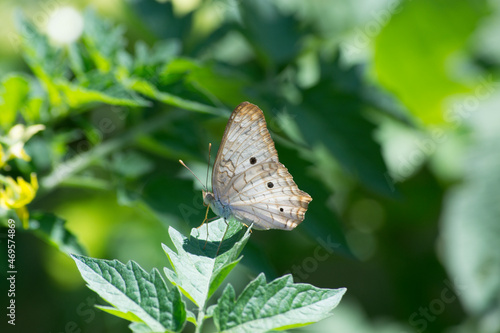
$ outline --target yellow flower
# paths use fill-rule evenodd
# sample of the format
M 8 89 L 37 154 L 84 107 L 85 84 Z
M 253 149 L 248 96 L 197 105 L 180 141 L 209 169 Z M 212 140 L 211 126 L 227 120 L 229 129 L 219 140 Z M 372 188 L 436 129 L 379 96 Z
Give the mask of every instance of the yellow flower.
M 29 140 L 33 135 L 40 131 L 45 129 L 45 125 L 34 125 L 26 127 L 21 124 L 17 124 L 10 129 L 8 134 L 1 140 L 9 146 L 7 155 L 0 152 L 0 168 L 5 164 L 5 162 L 13 158 L 19 158 L 30 162 L 30 156 L 25 152 L 24 147 L 25 142 Z
M 30 176 L 30 182 L 25 181 L 22 177 L 18 177 L 17 181 L 11 177 L 6 177 L 0 174 L 0 207 L 6 209 L 13 209 L 21 220 L 26 229 L 29 225 L 29 214 L 26 207 L 35 197 L 38 187 L 37 175 L 33 173 Z M 27 127 L 21 124 L 17 124 L 10 129 L 7 135 L 0 137 L 0 169 L 7 168 L 6 164 L 10 159 L 17 158 L 22 159 L 29 162 L 31 159 L 24 149 L 24 144 L 35 134 L 40 131 L 45 129 L 45 125 L 35 125 Z
M 30 161 L 31 159 L 24 149 L 24 142 L 16 142 L 16 143 L 9 147 L 9 151 L 10 155 L 17 158 L 22 159 L 26 161 Z
M 38 181 L 35 173 L 30 174 L 30 183 L 26 182 L 22 177 L 17 177 L 17 182 L 11 177 L 4 177 L 0 175 L 0 180 L 3 184 L 4 188 L 0 189 L 0 206 L 7 209 L 14 209 L 19 217 L 22 221 L 25 228 L 28 228 L 29 215 L 25 205 L 29 204 L 34 199 L 38 188 Z

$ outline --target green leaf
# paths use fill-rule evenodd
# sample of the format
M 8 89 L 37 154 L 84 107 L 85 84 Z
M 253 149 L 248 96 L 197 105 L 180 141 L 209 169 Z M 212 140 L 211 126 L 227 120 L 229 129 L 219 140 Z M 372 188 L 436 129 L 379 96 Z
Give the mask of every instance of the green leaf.
M 171 263 L 173 271 L 165 267 L 165 274 L 170 281 L 181 289 L 182 293 L 196 304 L 200 308 L 204 307 L 209 299 L 234 267 L 242 259 L 239 255 L 250 236 L 249 230 L 243 232 L 246 228 L 237 222 L 228 222 L 229 228 L 222 218 L 208 224 L 199 229 L 193 228 L 189 238 L 185 237 L 173 228 L 169 227 L 169 233 L 177 253 L 165 245 L 162 246 Z M 223 242 L 217 256 L 216 253 L 226 228 L 228 228 Z M 207 238 L 207 228 L 209 233 Z
M 157 100 L 163 103 L 178 107 L 192 111 L 217 115 L 222 116 L 227 116 L 230 114 L 228 110 L 211 106 L 206 104 L 180 97 L 168 92 L 161 91 L 153 84 L 143 79 L 134 78 L 127 80 L 127 87 L 136 91 L 144 95 Z
M 23 57 L 33 72 L 40 80 L 47 91 L 51 105 L 56 108 L 62 106 L 62 99 L 53 81 L 58 78 L 62 79 L 67 70 L 67 64 L 64 60 L 64 54 L 61 49 L 52 47 L 48 41 L 47 37 L 40 33 L 33 23 L 29 22 L 19 13 L 16 17 L 16 24 L 22 38 L 21 42 L 23 53 Z
M 60 250 L 68 254 L 72 253 L 81 254 L 85 254 L 86 252 L 82 245 L 79 242 L 75 235 L 65 227 L 66 222 L 65 220 L 50 213 L 35 212 L 30 214 L 29 228 L 35 232 L 39 236 Z
M 163 2 L 144 0 L 137 0 L 129 3 L 129 5 L 135 15 L 140 18 L 140 24 L 146 26 L 148 30 L 160 39 L 168 39 L 175 38 L 181 41 L 186 41 L 190 31 L 192 28 L 194 12 L 187 13 L 182 15 L 178 14 L 174 8 L 174 4 L 170 1 Z
M 29 91 L 29 81 L 24 76 L 15 74 L 10 74 L 5 76 L 0 84 L 0 127 L 7 129 L 15 122 L 17 113 L 21 109 Z
M 90 56 L 97 68 L 103 73 L 110 72 L 115 66 L 117 54 L 124 49 L 126 42 L 123 36 L 124 32 L 124 28 L 120 26 L 114 26 L 109 22 L 97 16 L 93 9 L 87 9 L 84 14 L 85 28 L 83 34 L 83 40 L 86 46 Z
M 232 96 L 232 98 L 238 98 L 238 104 L 242 97 L 241 93 L 242 89 L 242 80 L 237 80 L 233 77 L 225 77 L 218 74 L 210 68 L 202 66 L 193 60 L 181 58 L 170 61 L 156 76 L 156 70 L 152 69 L 134 72 L 135 75 L 131 78 L 127 78 L 124 82 L 128 87 L 144 95 L 170 105 L 176 106 L 187 110 L 223 116 L 229 116 L 230 112 L 219 102 L 219 97 L 226 99 L 225 96 Z M 219 107 L 208 105 L 217 103 Z
M 170 62 L 174 57 L 179 55 L 181 50 L 181 46 L 178 40 L 172 39 L 168 39 L 157 42 L 150 50 L 144 41 L 138 41 L 135 45 L 134 72 L 136 75 L 138 70 L 148 70 L 150 74 L 151 71 L 164 66 L 165 64 Z
M 254 48 L 256 53 L 266 65 L 276 64 L 281 65 L 291 62 L 301 49 L 301 43 L 298 22 L 292 15 L 285 15 L 279 11 L 273 2 L 264 0 L 255 0 L 253 1 L 243 1 L 239 2 L 241 9 L 241 17 L 244 28 L 242 32 Z
M 73 83 L 66 80 L 58 80 L 54 83 L 60 92 L 64 93 L 65 101 L 73 108 L 77 108 L 85 104 L 99 102 L 113 105 L 134 106 L 148 106 L 152 104 L 140 96 L 133 91 L 126 88 L 115 79 L 111 74 L 94 73 L 87 74 L 88 83 L 82 84 L 77 82 Z
M 46 93 L 40 83 L 36 78 L 30 77 L 29 82 L 29 90 L 27 98 L 21 107 L 20 111 L 24 118 L 27 124 L 34 124 L 40 122 L 44 122 L 48 118 L 47 97 Z
M 187 314 L 186 320 L 196 325 L 197 325 L 196 317 L 194 313 L 188 310 L 187 311 L 186 310 Z
M 129 327 L 134 333 L 150 333 L 151 331 L 148 326 L 142 323 L 134 322 L 130 324 Z
M 333 289 L 321 289 L 308 284 L 293 283 L 292 275 L 287 275 L 266 284 L 265 274 L 261 274 L 249 284 L 236 300 L 233 286 L 228 285 L 219 299 L 217 307 L 214 311 L 214 321 L 219 331 L 224 332 L 266 332 L 272 330 L 281 330 L 308 325 L 323 319 L 331 315 L 331 311 L 337 306 L 346 290 L 345 288 Z
M 139 80 L 150 83 L 154 85 L 159 80 L 159 76 L 166 64 L 167 64 L 176 56 L 180 53 L 180 43 L 176 40 L 171 39 L 169 40 L 164 40 L 157 43 L 150 49 L 145 42 L 141 41 L 136 42 L 135 47 L 135 55 L 133 57 L 125 51 L 119 51 L 118 58 L 119 66 L 116 75 L 119 79 L 123 81 L 125 85 L 131 87 L 136 80 Z
M 107 307 L 101 307 L 105 311 L 139 324 L 133 326 L 143 332 L 163 332 L 167 331 L 179 332 L 183 329 L 186 319 L 185 305 L 181 298 L 179 290 L 175 287 L 168 290 L 166 285 L 159 272 L 155 268 L 149 274 L 136 263 L 130 260 L 126 265 L 118 261 L 103 260 L 77 255 L 72 255 L 82 276 L 92 290 L 113 306 L 113 310 Z
M 304 101 L 300 107 L 290 107 L 297 109 L 297 116 L 296 120 L 306 140 L 310 146 L 325 146 L 338 161 L 344 170 L 370 189 L 386 195 L 393 195 L 393 192 L 386 179 L 387 169 L 381 153 L 381 147 L 374 139 L 374 134 L 376 127 L 363 113 L 367 108 L 361 96 L 363 82 L 360 75 L 355 68 L 344 69 L 340 66 L 339 59 L 332 63 L 322 63 L 321 80 L 316 86 L 304 91 Z
M 454 55 L 468 52 L 471 35 L 475 32 L 478 23 L 488 12 L 486 1 L 421 0 L 423 1 L 403 1 L 389 21 L 383 28 L 375 40 L 374 69 L 380 83 L 395 94 L 410 110 L 414 114 L 426 123 L 443 123 L 443 106 L 450 96 L 473 91 L 474 87 L 463 83 L 467 79 L 459 78 L 457 64 L 466 65 L 450 61 Z M 443 17 L 444 7 L 447 14 Z
M 84 41 L 87 47 L 87 51 L 97 67 L 98 71 L 84 73 L 83 55 L 84 49 L 76 47 L 71 47 L 69 53 L 72 67 L 75 71 L 77 79 L 71 82 L 65 77 L 69 70 L 69 65 L 66 57 L 62 49 L 54 47 L 48 42 L 46 37 L 39 32 L 33 24 L 20 17 L 18 20 L 19 30 L 25 32 L 23 42 L 24 52 L 27 63 L 44 85 L 49 95 L 51 107 L 61 108 L 60 113 L 66 112 L 65 103 L 74 109 L 89 103 L 101 102 L 114 105 L 137 106 L 147 106 L 151 104 L 133 91 L 126 88 L 117 80 L 111 72 L 117 52 L 124 48 L 124 41 L 122 37 L 122 29 L 118 27 L 114 28 L 108 23 L 101 20 L 89 9 L 85 15 L 85 23 L 86 31 Z M 31 106 L 30 110 L 35 106 Z
M 141 319 L 134 314 L 130 312 L 125 313 L 115 308 L 107 306 L 95 305 L 97 308 L 103 311 L 123 319 L 134 322 L 141 322 Z
M 229 104 L 237 105 L 247 98 L 247 94 L 243 90 L 249 83 L 247 79 L 241 75 L 238 75 L 234 70 L 230 71 L 226 67 L 212 65 L 185 58 L 179 58 L 173 60 L 166 65 L 159 78 L 161 85 L 168 87 L 168 83 L 174 83 L 180 80 L 186 85 L 198 91 L 201 95 L 215 103 L 220 103 L 219 101 Z

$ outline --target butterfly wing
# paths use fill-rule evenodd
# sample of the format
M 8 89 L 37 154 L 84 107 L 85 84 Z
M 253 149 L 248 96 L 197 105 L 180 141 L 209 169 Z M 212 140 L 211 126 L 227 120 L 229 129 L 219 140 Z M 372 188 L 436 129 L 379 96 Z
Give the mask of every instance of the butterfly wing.
M 291 230 L 304 220 L 304 216 L 309 203 L 313 199 L 305 192 L 300 190 L 295 183 L 291 175 L 282 163 L 269 162 L 254 166 L 232 180 L 229 200 L 233 214 L 238 220 L 253 223 L 260 229 L 280 229 Z
M 229 185 L 231 179 L 256 164 L 263 162 L 273 161 L 278 162 L 278 157 L 273 142 L 267 129 L 265 119 L 261 110 L 256 106 L 247 102 L 242 102 L 232 113 L 226 126 L 224 134 L 217 155 L 214 165 L 212 176 L 212 183 L 213 191 L 223 194 Z
M 309 203 L 312 199 L 307 193 L 299 190 L 292 177 L 284 165 L 279 162 L 274 143 L 267 129 L 263 112 L 256 106 L 247 102 L 243 102 L 233 112 L 227 124 L 214 166 L 212 177 L 212 184 L 214 195 L 223 205 L 229 206 L 234 216 L 241 222 L 255 225 L 259 229 L 268 229 L 272 228 L 290 230 L 302 222 Z

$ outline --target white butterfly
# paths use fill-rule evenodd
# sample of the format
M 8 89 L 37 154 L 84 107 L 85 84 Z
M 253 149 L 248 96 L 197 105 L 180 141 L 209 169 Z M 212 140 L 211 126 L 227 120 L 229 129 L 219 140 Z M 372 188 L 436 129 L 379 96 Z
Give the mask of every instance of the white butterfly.
M 228 122 L 217 154 L 212 173 L 212 192 L 203 191 L 203 199 L 205 204 L 212 208 L 212 211 L 226 221 L 234 219 L 249 226 L 253 224 L 254 228 L 263 230 L 272 229 L 292 230 L 303 221 L 309 203 L 312 199 L 310 195 L 299 189 L 285 166 L 279 162 L 274 143 L 267 129 L 264 114 L 257 106 L 247 102 L 242 102 L 232 113 Z

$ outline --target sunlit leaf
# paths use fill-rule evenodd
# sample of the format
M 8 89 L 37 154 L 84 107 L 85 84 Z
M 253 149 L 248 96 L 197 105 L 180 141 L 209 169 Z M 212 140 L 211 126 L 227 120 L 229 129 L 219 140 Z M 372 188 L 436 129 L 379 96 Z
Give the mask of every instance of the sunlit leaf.
M 332 315 L 331 311 L 337 306 L 346 290 L 345 288 L 333 289 L 321 289 L 308 284 L 293 283 L 292 277 L 288 275 L 267 283 L 264 274 L 260 275 L 248 285 L 238 298 L 235 297 L 235 292 L 231 284 L 226 287 L 214 311 L 214 321 L 220 332 L 265 332 L 273 330 L 280 330 L 308 325 Z
M 189 238 L 185 237 L 173 228 L 169 228 L 169 233 L 177 253 L 163 244 L 163 248 L 168 257 L 173 269 L 165 268 L 165 274 L 171 282 L 179 287 L 183 294 L 200 307 L 204 307 L 209 299 L 234 267 L 242 259 L 239 255 L 250 235 L 249 230 L 244 234 L 244 228 L 240 223 L 230 222 L 224 241 L 220 243 L 227 227 L 222 218 L 199 229 L 193 229 Z M 218 254 L 216 254 L 220 244 L 221 245 Z
M 185 305 L 181 298 L 179 290 L 175 287 L 169 290 L 158 271 L 154 268 L 149 274 L 132 260 L 125 265 L 116 260 L 104 260 L 76 255 L 72 255 L 80 272 L 90 288 L 115 308 L 104 307 L 101 309 L 118 316 L 147 326 L 149 332 L 163 332 L 168 331 L 181 332 L 185 324 L 186 316 Z M 146 327 L 139 325 L 144 329 Z
M 112 85 L 108 76 L 95 76 L 89 85 L 84 86 L 67 82 L 68 81 L 57 82 L 57 87 L 60 92 L 64 93 L 65 100 L 71 107 L 76 108 L 86 104 L 99 102 L 113 105 L 134 106 L 146 106 L 151 104 L 140 96 L 122 86 L 122 85 L 115 81 Z M 108 82 L 111 84 L 104 85 L 102 84 Z

